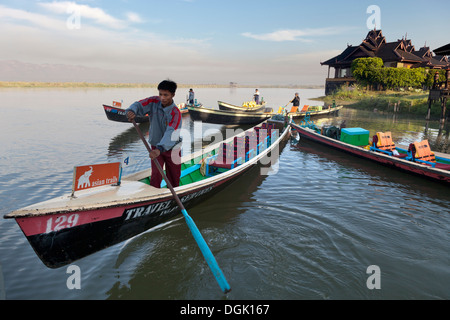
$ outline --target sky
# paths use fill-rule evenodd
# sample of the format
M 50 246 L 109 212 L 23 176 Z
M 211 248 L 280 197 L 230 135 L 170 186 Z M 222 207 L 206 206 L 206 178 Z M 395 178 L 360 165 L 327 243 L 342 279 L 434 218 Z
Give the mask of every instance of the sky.
M 450 42 L 448 31 L 450 27 L 450 2 L 433 0 L 424 1 L 344 0 L 337 1 L 313 0 L 150 0 L 144 1 L 124 0 L 36 1 L 0 1 L 0 61 L 13 60 L 36 64 L 63 64 L 117 71 L 127 73 L 136 82 L 156 83 L 163 79 L 171 79 L 179 83 L 212 84 L 224 84 L 235 82 L 240 84 L 307 85 L 323 85 L 329 69 L 319 63 L 338 55 L 349 45 L 359 45 L 373 26 L 382 31 L 388 42 L 407 36 L 417 49 L 425 45 L 435 49 Z M 121 82 L 116 73 L 111 82 Z

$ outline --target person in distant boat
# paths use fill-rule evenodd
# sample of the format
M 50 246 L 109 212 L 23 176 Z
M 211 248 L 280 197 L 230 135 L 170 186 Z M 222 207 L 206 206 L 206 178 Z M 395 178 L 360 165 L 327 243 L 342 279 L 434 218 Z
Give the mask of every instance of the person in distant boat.
M 195 94 L 192 88 L 189 90 L 188 103 L 190 105 L 194 105 L 195 98 Z
M 260 94 L 258 89 L 256 89 L 255 92 L 254 96 L 254 100 L 257 105 L 260 103 Z
M 294 104 L 293 105 L 295 108 L 295 106 L 299 107 L 300 105 L 300 98 L 298 93 L 295 93 L 295 97 L 289 102 Z
M 177 84 L 169 80 L 164 80 L 158 86 L 159 96 L 153 96 L 133 103 L 126 111 L 127 118 L 130 122 L 137 116 L 143 116 L 148 114 L 150 123 L 149 132 L 149 141 L 152 150 L 149 155 L 152 160 L 159 162 L 162 169 L 165 163 L 166 175 L 173 187 L 179 186 L 181 171 L 181 144 L 180 129 L 182 125 L 182 116 L 180 111 L 173 99 L 177 88 Z M 162 177 L 158 169 L 154 168 L 151 173 L 150 185 L 159 189 L 162 181 Z

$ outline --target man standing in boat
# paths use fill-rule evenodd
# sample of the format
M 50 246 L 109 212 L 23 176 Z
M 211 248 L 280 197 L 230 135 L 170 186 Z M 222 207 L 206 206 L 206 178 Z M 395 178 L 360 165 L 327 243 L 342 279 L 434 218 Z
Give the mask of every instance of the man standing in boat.
M 159 162 L 162 169 L 165 163 L 166 175 L 173 187 L 179 186 L 181 170 L 181 144 L 180 129 L 182 125 L 182 116 L 180 110 L 173 101 L 177 87 L 176 83 L 169 80 L 164 80 L 158 86 L 159 96 L 155 96 L 143 99 L 134 103 L 126 110 L 127 117 L 131 122 L 137 116 L 143 116 L 148 114 L 150 123 L 149 132 L 149 140 L 152 150 L 149 155 L 152 160 Z M 151 173 L 150 185 L 160 189 L 162 177 L 159 171 L 155 168 Z
M 189 90 L 188 103 L 188 104 L 193 106 L 195 101 L 194 102 L 195 98 L 195 94 L 192 88 Z
M 293 105 L 295 108 L 295 106 L 299 107 L 300 105 L 300 98 L 298 93 L 295 93 L 295 97 L 289 102 L 294 104 Z
M 256 89 L 255 92 L 254 96 L 254 100 L 257 106 L 258 104 L 259 106 L 260 100 L 260 94 L 258 89 Z

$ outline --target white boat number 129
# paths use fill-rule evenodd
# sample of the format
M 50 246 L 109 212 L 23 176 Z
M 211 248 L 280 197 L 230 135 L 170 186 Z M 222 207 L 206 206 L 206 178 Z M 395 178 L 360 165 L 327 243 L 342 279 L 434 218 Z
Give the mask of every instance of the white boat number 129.
M 77 222 L 78 222 L 79 216 L 78 214 L 73 214 L 68 216 L 64 215 L 57 218 L 56 219 L 50 218 L 47 220 L 47 224 L 46 233 L 48 233 L 54 231 L 58 231 L 63 229 L 72 227 L 76 226 Z

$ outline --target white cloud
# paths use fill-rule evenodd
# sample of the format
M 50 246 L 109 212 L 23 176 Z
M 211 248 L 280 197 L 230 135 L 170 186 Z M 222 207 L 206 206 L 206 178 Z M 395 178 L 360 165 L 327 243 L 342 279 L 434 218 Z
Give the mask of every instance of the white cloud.
M 39 5 L 49 11 L 59 14 L 64 14 L 68 16 L 71 14 L 75 14 L 79 15 L 83 19 L 90 19 L 99 24 L 112 28 L 116 29 L 120 29 L 124 27 L 124 21 L 116 18 L 108 14 L 100 8 L 96 8 L 85 5 L 81 5 L 74 2 L 66 1 L 59 2 L 53 1 L 54 2 L 39 3 Z
M 0 5 L 0 18 L 4 21 L 19 21 L 23 22 L 24 21 L 46 29 L 60 29 L 62 25 L 63 27 L 65 22 L 62 22 L 56 19 L 53 19 L 39 14 L 33 13 L 26 11 L 15 9 L 10 8 Z
M 331 27 L 327 28 L 307 29 L 302 30 L 298 30 L 288 29 L 275 31 L 270 33 L 260 34 L 255 34 L 248 32 L 242 33 L 242 36 L 258 40 L 267 41 L 283 42 L 284 41 L 293 41 L 312 42 L 313 40 L 308 38 L 319 36 L 326 36 L 338 34 L 342 32 L 345 28 L 332 28 Z
M 0 5 L 0 42 L 5 44 L 0 53 L 0 60 L 18 60 L 26 62 L 39 64 L 43 63 L 77 65 L 129 72 L 138 75 L 142 78 L 136 80 L 166 77 L 179 73 L 195 74 L 195 67 L 205 65 L 209 59 L 202 51 L 208 44 L 209 39 L 172 39 L 150 32 L 130 28 L 125 23 L 122 29 L 113 28 L 119 19 L 103 14 L 101 10 L 90 10 L 84 9 L 80 29 L 69 29 L 65 22 L 71 14 L 66 13 L 66 7 L 58 3 L 47 3 L 46 9 L 62 16 L 51 17 L 44 14 L 27 12 L 23 10 L 13 9 Z M 133 20 L 133 22 L 142 21 L 138 15 L 128 15 L 125 21 Z M 87 21 L 87 16 L 99 23 L 91 23 Z
M 127 12 L 126 16 L 127 16 L 128 21 L 134 23 L 142 23 L 144 22 L 142 18 L 136 13 L 132 12 Z
M 143 22 L 140 16 L 131 12 L 123 12 L 123 20 L 108 14 L 101 9 L 87 6 L 76 7 L 81 13 L 81 28 L 72 30 L 67 27 L 66 22 L 71 14 L 67 12 L 72 1 L 39 3 L 46 12 L 36 13 L 0 6 L 0 42 L 5 44 L 0 52 L 0 60 L 16 60 L 39 64 L 43 63 L 76 65 L 120 71 L 135 74 L 137 78 L 128 81 L 137 81 L 155 82 L 162 78 L 172 78 L 182 82 L 213 83 L 235 81 L 242 83 L 256 81 L 260 82 L 265 78 L 272 82 L 302 82 L 299 77 L 306 77 L 305 82 L 311 83 L 313 73 L 309 70 L 316 69 L 322 74 L 326 68 L 321 68 L 315 55 L 299 57 L 277 57 L 263 56 L 259 57 L 228 54 L 219 54 L 215 57 L 213 52 L 219 50 L 210 45 L 214 40 L 210 38 L 199 39 L 179 37 L 173 38 L 143 30 L 132 28 L 130 24 Z M 306 39 L 313 34 L 326 34 L 326 29 L 284 31 L 272 34 L 268 39 Z M 110 81 L 120 82 L 126 79 L 116 79 Z M 328 58 L 334 55 L 323 55 Z

